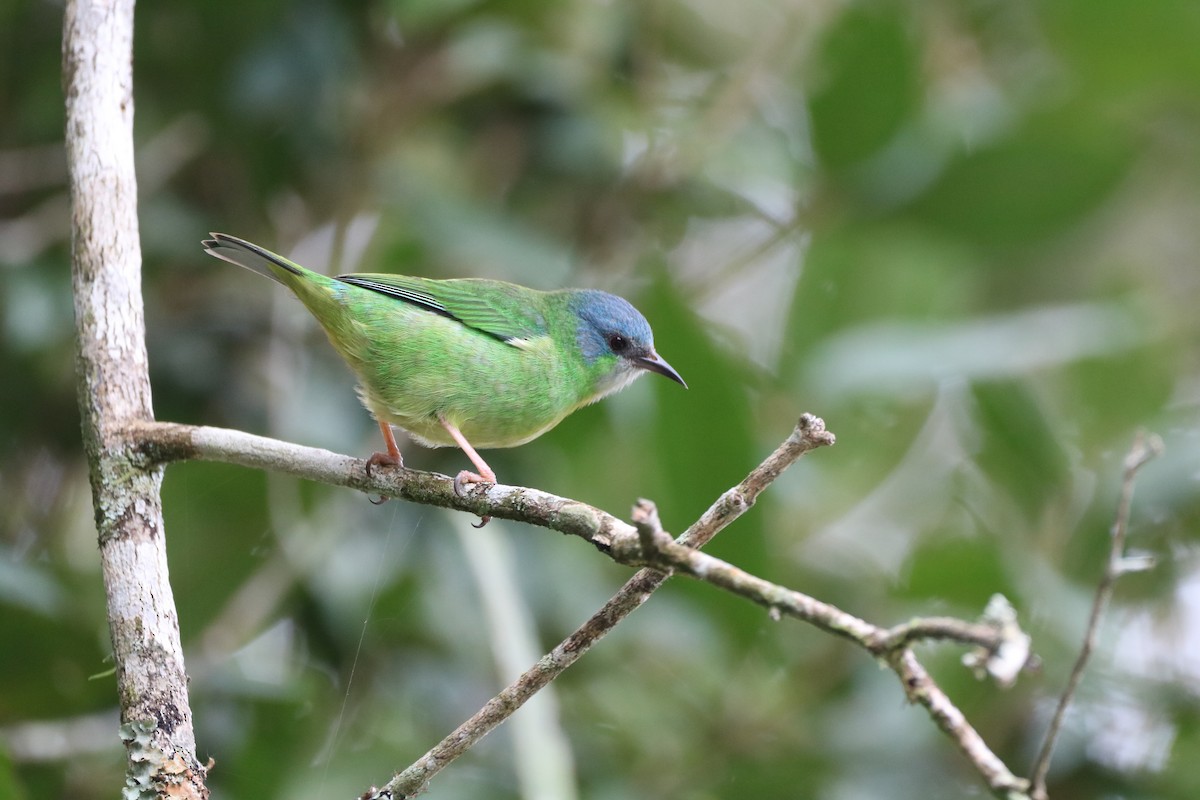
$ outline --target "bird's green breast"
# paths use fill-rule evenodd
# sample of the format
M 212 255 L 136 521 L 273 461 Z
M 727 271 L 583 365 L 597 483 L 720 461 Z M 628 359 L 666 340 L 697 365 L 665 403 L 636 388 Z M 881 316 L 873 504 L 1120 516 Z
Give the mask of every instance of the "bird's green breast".
M 524 443 L 553 427 L 572 411 L 595 399 L 605 365 L 585 362 L 575 341 L 576 323 L 559 293 L 546 293 L 505 284 L 503 290 L 528 292 L 524 300 L 544 324 L 544 331 L 511 344 L 444 315 L 401 300 L 330 278 L 312 287 L 293 287 L 324 327 L 332 343 L 357 374 L 362 401 L 380 419 L 403 427 L 424 444 L 434 446 L 454 444 L 439 421 L 439 416 L 453 423 L 476 448 L 510 447 Z

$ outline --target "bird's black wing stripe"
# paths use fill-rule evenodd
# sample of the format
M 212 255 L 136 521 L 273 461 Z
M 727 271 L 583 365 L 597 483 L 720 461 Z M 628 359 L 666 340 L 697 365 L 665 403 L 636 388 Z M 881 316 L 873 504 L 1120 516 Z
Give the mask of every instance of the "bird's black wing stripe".
M 432 296 L 424 293 L 414 291 L 356 276 L 350 275 L 346 276 L 338 276 L 340 281 L 408 302 L 453 319 L 458 319 Z

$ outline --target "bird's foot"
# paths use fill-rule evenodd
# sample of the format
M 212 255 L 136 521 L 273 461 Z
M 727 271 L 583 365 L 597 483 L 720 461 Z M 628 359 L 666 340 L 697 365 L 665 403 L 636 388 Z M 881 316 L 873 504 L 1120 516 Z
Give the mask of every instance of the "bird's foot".
M 493 485 L 497 482 L 494 474 L 482 475 L 464 469 L 458 473 L 453 480 L 454 491 L 459 497 L 467 498 L 468 484 L 489 484 Z M 492 518 L 486 515 L 481 517 L 479 522 L 472 527 L 483 528 Z
M 458 473 L 453 480 L 454 491 L 461 497 L 467 497 L 469 484 L 495 484 L 496 481 L 494 476 L 484 476 L 468 470 L 463 470 Z
M 373 470 L 378 467 L 403 468 L 403 460 L 398 454 L 394 456 L 388 453 L 376 452 L 366 460 L 365 471 L 369 478 L 373 475 Z M 372 504 L 380 505 L 386 502 L 389 498 L 381 495 L 378 499 L 368 498 Z
M 368 476 L 373 476 L 373 470 L 377 467 L 386 467 L 403 468 L 403 460 L 397 455 L 392 455 L 388 453 L 376 452 L 366 460 L 365 470 Z

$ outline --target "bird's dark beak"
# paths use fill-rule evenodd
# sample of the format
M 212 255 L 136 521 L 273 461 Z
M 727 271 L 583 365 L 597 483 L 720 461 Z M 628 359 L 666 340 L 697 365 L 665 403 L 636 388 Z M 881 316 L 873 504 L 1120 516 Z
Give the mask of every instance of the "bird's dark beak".
M 674 368 L 654 351 L 650 350 L 646 355 L 633 357 L 632 362 L 639 367 L 648 371 L 660 374 L 678 383 L 687 388 L 687 384 Z

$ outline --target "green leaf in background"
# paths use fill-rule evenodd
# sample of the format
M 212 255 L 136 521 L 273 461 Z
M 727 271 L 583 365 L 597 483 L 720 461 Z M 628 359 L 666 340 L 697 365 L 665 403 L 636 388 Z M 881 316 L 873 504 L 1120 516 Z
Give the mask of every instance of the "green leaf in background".
M 1075 225 L 1108 197 L 1131 166 L 1134 148 L 1115 131 L 1082 129 L 1075 122 L 1081 110 L 1070 106 L 1030 120 L 1026 127 L 998 143 L 969 152 L 950 162 L 929 191 L 914 203 L 913 211 L 919 220 L 986 247 L 1026 246 Z
M 1039 10 L 1056 52 L 1068 66 L 1070 82 L 1083 85 L 1096 100 L 1115 107 L 1126 106 L 1132 110 L 1192 96 L 1194 101 L 1196 76 L 1200 74 L 1200 53 L 1192 45 L 1200 35 L 1200 8 L 1189 0 L 1162 0 L 1148 4 L 1131 4 L 1117 0 L 1068 0 L 1043 5 Z
M 981 439 L 976 461 L 992 480 L 1006 489 L 1009 496 L 1032 521 L 1044 512 L 1047 504 L 1069 482 L 1069 463 L 1049 415 L 1029 387 L 1017 382 L 999 381 L 995 382 L 978 382 L 972 385 L 972 395 L 978 420 Z
M 29 796 L 25 790 L 23 781 L 21 781 L 10 759 L 2 748 L 0 750 L 0 796 L 14 800 L 25 800 Z
M 808 64 L 803 80 L 811 87 L 809 110 L 812 118 L 813 144 L 823 166 L 834 171 L 845 171 L 883 150 L 914 115 L 920 98 L 918 75 L 918 51 L 913 39 L 913 24 L 896 7 L 860 5 L 844 14 L 825 34 L 816 65 Z

